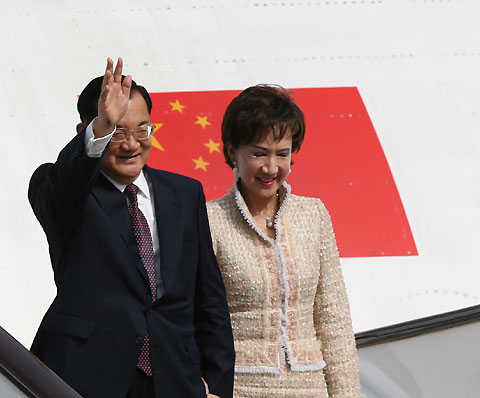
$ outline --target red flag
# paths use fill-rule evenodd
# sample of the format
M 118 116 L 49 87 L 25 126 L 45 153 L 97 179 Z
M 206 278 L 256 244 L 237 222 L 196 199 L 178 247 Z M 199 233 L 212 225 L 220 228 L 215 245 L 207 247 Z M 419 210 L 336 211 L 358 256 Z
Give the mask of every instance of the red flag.
M 416 247 L 400 197 L 381 146 L 362 100 L 356 87 L 340 88 L 320 88 L 292 89 L 295 100 L 304 113 L 306 120 L 306 135 L 301 151 L 293 156 L 294 162 L 288 181 L 292 186 L 292 193 L 321 198 L 331 213 L 341 257 L 397 256 L 417 255 Z M 157 124 L 153 140 L 149 166 L 172 171 L 199 179 L 204 186 L 207 200 L 217 198 L 225 194 L 232 187 L 233 173 L 224 161 L 220 127 L 224 112 L 228 104 L 240 91 L 153 93 L 152 122 Z

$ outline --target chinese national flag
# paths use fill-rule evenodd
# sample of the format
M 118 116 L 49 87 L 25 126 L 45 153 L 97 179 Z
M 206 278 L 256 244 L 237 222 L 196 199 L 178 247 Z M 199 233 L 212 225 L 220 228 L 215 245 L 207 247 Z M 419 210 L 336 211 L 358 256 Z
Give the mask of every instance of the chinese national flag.
M 293 156 L 292 172 L 287 180 L 292 185 L 292 192 L 299 195 L 317 197 L 323 200 L 332 217 L 341 257 L 397 256 L 417 255 L 416 247 L 400 197 L 381 146 L 362 100 L 356 87 L 339 88 L 309 88 L 292 90 L 296 102 L 303 111 L 306 119 L 306 135 L 301 150 Z M 152 93 L 153 107 L 151 118 L 156 125 L 149 162 L 150 166 L 190 176 L 202 181 L 207 200 L 221 197 L 230 190 L 233 182 L 233 173 L 224 161 L 220 127 L 227 104 L 241 91 L 222 91 Z

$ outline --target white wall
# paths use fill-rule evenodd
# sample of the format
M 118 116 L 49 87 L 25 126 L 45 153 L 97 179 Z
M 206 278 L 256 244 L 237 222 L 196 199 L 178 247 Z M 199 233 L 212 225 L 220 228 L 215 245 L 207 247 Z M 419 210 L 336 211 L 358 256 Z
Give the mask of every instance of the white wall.
M 26 193 L 31 172 L 42 162 L 54 160 L 59 150 L 76 131 L 76 96 L 90 79 L 102 73 L 106 56 L 123 56 L 126 62 L 125 71 L 154 92 L 194 90 L 239 89 L 261 82 L 277 83 L 287 87 L 320 87 L 353 86 L 358 87 L 381 142 L 401 196 L 419 253 L 418 257 L 350 258 L 343 261 L 356 332 L 479 303 L 480 255 L 477 226 L 480 222 L 480 78 L 480 30 L 478 26 L 480 0 L 269 1 L 186 0 L 154 1 L 68 1 L 0 0 L 0 70 L 2 79 L 0 102 L 3 144 L 1 162 L 5 180 L 0 198 L 0 324 L 27 346 L 55 293 L 45 237 L 27 202 Z

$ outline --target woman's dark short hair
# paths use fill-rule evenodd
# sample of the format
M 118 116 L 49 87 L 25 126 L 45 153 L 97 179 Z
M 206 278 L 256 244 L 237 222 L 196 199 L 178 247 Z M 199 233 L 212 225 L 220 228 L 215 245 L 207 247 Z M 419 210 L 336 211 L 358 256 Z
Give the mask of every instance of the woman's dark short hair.
M 78 99 L 77 106 L 81 121 L 84 123 L 90 123 L 94 118 L 98 116 L 98 100 L 100 96 L 103 79 L 103 76 L 99 76 L 88 83 L 86 87 L 83 90 Z M 140 94 L 145 100 L 149 114 L 151 113 L 152 105 L 151 98 L 147 91 L 144 87 L 137 84 L 132 80 L 130 95 L 130 97 L 136 92 Z M 122 75 L 122 83 L 125 77 Z
M 221 127 L 224 155 L 227 164 L 233 168 L 233 164 L 229 156 L 227 148 L 229 144 L 236 150 L 242 145 L 248 145 L 260 142 L 273 132 L 275 140 L 280 141 L 288 131 L 292 132 L 292 152 L 298 151 L 303 141 L 305 132 L 305 122 L 303 113 L 293 100 L 290 93 L 281 86 L 260 84 L 246 89 L 233 99 L 226 109 Z

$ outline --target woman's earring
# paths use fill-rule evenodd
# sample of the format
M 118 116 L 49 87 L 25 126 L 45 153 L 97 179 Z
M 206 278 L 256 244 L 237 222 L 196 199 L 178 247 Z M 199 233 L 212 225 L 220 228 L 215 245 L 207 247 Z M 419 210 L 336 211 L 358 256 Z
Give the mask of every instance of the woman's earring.
M 237 184 L 239 179 L 237 164 L 234 160 L 232 163 L 233 165 L 233 170 L 232 168 L 234 175 L 234 184 Z

